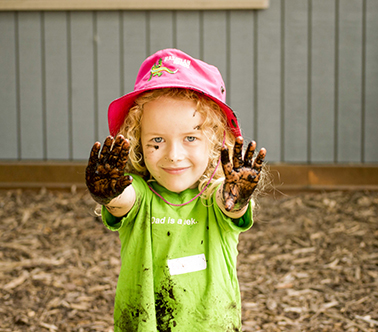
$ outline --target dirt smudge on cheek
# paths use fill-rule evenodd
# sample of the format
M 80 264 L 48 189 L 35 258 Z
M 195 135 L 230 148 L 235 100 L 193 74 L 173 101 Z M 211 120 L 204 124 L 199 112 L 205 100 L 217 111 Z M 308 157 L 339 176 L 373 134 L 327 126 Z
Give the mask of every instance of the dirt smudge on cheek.
M 159 148 L 159 146 L 158 145 L 154 145 L 150 144 L 146 146 L 149 148 L 153 148 L 154 150 L 158 150 Z

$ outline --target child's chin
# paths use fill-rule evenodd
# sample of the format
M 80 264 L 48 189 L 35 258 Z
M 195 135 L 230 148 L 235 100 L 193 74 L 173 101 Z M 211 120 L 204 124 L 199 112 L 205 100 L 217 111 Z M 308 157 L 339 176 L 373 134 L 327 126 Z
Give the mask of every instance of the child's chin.
M 187 188 L 188 190 L 188 188 L 180 186 L 169 186 L 165 188 L 172 192 L 176 193 L 180 193 L 186 190 Z
M 165 188 L 172 192 L 176 193 L 180 193 L 186 190 L 187 189 L 193 189 L 197 187 L 197 183 L 191 184 L 187 184 L 180 183 L 176 184 L 169 184 L 163 185 Z

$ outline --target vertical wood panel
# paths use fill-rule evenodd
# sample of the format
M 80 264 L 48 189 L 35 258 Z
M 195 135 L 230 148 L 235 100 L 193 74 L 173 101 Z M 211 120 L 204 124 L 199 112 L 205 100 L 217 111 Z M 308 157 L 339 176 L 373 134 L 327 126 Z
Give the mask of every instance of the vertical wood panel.
M 377 140 L 378 106 L 378 1 L 371 0 L 273 0 L 265 11 L 185 11 L 11 12 L 0 13 L 0 159 L 86 160 L 93 142 L 108 135 L 107 109 L 110 102 L 122 94 L 132 91 L 138 70 L 143 60 L 158 49 L 176 47 L 219 68 L 225 81 L 228 95 L 227 101 L 237 114 L 246 140 L 256 139 L 258 144 L 267 148 L 269 161 L 326 163 L 365 162 L 378 163 Z
M 107 122 L 107 111 L 109 103 L 114 99 L 119 97 L 122 93 L 121 88 L 121 75 L 120 60 L 121 54 L 120 50 L 122 46 L 120 43 L 120 12 L 97 12 L 97 33 L 96 37 L 97 51 L 97 60 L 96 67 L 98 71 L 97 84 L 97 102 L 98 112 L 97 116 L 98 126 L 98 132 L 96 136 L 96 140 L 104 141 L 104 139 L 109 133 Z
M 311 57 L 312 61 L 311 68 L 311 162 L 324 162 L 333 163 L 335 154 L 334 148 L 335 124 L 335 31 L 335 5 L 334 1 L 324 0 L 316 0 L 312 2 L 312 34 Z
M 68 72 L 67 49 L 67 14 L 62 12 L 48 12 L 44 14 L 45 56 L 45 87 L 46 91 L 45 95 L 46 109 L 46 129 L 47 159 L 69 159 L 70 155 L 69 146 L 69 116 L 68 93 Z
M 231 89 L 228 82 L 227 71 L 227 59 L 228 55 L 227 34 L 227 15 L 225 11 L 205 11 L 203 14 L 203 21 L 204 19 L 203 28 L 203 60 L 217 67 L 221 73 L 224 81 L 226 85 L 226 89 Z
M 150 55 L 161 49 L 170 48 L 174 47 L 174 16 L 172 11 L 151 11 L 149 16 L 150 18 L 150 28 L 149 32 L 150 36 L 149 45 Z
M 16 69 L 16 40 L 15 17 L 15 13 L 5 12 L 1 12 L 0 15 L 0 95 L 1 104 L 0 113 L 0 159 L 18 159 L 18 135 L 17 112 Z
M 200 28 L 201 24 L 200 19 L 200 12 L 196 11 L 178 11 L 176 14 L 176 30 L 177 28 L 176 37 L 176 47 L 186 53 L 196 58 L 200 58 L 200 42 L 201 38 L 200 35 L 201 33 Z
M 377 41 L 378 29 L 378 2 L 374 0 L 368 0 L 366 7 L 366 65 L 365 69 L 366 73 L 365 86 L 365 91 L 366 95 L 365 100 L 365 127 L 364 144 L 365 148 L 364 155 L 365 162 L 378 162 L 378 150 L 377 146 L 378 140 L 378 129 L 377 131 L 378 123 L 378 45 Z
M 246 142 L 252 139 L 257 140 L 256 134 L 253 129 L 255 120 L 254 111 L 254 24 L 254 18 L 253 11 L 231 11 L 230 16 L 230 51 L 228 101 L 236 114 L 242 130 L 243 136 Z
M 338 152 L 338 162 L 361 162 L 361 107 L 362 103 L 361 96 L 362 68 L 362 0 L 344 0 L 340 2 L 339 25 L 339 75 L 338 80 L 339 84 L 338 93 Z
M 285 1 L 285 48 L 284 63 L 285 67 L 284 86 L 285 90 L 284 103 L 284 161 L 291 162 L 307 162 L 307 145 L 308 141 L 307 120 L 308 106 L 307 101 L 308 59 L 308 6 L 307 1 L 299 0 L 292 0 L 290 1 Z
M 42 93 L 42 64 L 41 41 L 41 13 L 37 12 L 22 12 L 18 14 L 19 16 L 19 30 L 20 92 L 20 115 L 21 143 L 21 159 L 44 159 L 44 139 L 43 116 Z
M 93 12 L 71 12 L 71 65 L 72 70 L 71 74 L 72 80 L 72 130 L 73 152 L 73 159 L 87 159 L 91 148 L 95 140 L 95 129 L 94 84 L 94 47 L 93 24 Z
M 257 130 L 258 144 L 264 146 L 268 152 L 267 159 L 271 162 L 276 162 L 281 161 L 281 90 L 281 1 L 271 1 L 269 10 L 263 11 L 258 13 L 257 21 L 257 31 L 258 29 L 257 42 L 257 106 L 258 117 Z
M 140 66 L 146 57 L 149 56 L 148 52 L 147 23 L 147 12 L 123 12 L 123 46 L 122 50 L 123 54 L 121 71 L 123 76 L 123 94 L 133 91 L 136 78 Z

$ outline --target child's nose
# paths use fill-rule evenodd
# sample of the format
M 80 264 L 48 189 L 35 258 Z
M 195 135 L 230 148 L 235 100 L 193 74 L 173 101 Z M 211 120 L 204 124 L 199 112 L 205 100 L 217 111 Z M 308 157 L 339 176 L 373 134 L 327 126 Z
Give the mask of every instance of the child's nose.
M 183 146 L 178 142 L 172 142 L 168 150 L 167 157 L 169 161 L 174 162 L 184 159 L 184 154 L 185 150 Z

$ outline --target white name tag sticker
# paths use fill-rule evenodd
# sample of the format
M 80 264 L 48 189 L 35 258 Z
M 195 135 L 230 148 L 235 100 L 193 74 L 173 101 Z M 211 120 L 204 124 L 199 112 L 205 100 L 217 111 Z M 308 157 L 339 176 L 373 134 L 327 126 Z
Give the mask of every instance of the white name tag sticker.
M 204 270 L 205 270 L 207 266 L 205 254 L 200 254 L 198 255 L 190 256 L 179 258 L 168 260 L 168 265 L 170 273 L 171 276 Z

